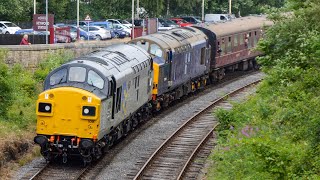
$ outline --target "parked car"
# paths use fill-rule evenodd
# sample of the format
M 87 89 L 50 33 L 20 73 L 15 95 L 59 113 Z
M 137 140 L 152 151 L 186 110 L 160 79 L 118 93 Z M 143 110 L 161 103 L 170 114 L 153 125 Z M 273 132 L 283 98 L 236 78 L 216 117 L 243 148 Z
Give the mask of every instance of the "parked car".
M 119 20 L 115 19 L 107 19 L 106 21 L 111 23 L 114 24 L 121 24 L 121 22 Z
M 32 34 L 35 34 L 35 31 L 32 29 L 22 29 L 18 30 L 14 33 L 17 34 L 30 34 L 28 35 Z
M 89 33 L 81 28 L 79 28 L 80 38 L 82 40 L 88 40 L 88 36 L 89 38 L 89 40 L 96 40 L 96 35 L 93 33 L 89 32 Z M 77 36 L 77 26 L 71 25 L 66 25 L 70 27 L 70 31 L 71 33 L 75 33 Z
M 114 24 L 113 27 L 114 30 L 122 34 L 124 34 L 124 36 L 126 36 L 130 37 L 131 35 L 131 28 L 128 27 L 122 24 Z
M 108 30 L 110 30 L 111 36 L 111 38 L 115 38 L 116 37 L 115 32 L 114 32 L 112 23 L 106 21 L 103 21 L 99 22 L 94 22 L 90 24 L 94 26 L 99 26 L 104 28 Z
M 21 30 L 21 28 L 15 24 L 11 22 L 7 21 L 0 21 L 0 33 L 5 34 L 14 34 L 17 30 Z
M 164 31 L 179 27 L 179 25 L 175 23 L 174 22 L 167 19 L 158 18 L 158 23 L 159 21 L 158 27 L 158 31 Z
M 205 22 L 214 22 L 223 21 L 227 21 L 231 20 L 231 15 L 227 14 L 206 14 L 205 17 Z
M 129 27 L 127 28 L 132 28 L 132 24 L 126 20 L 119 20 L 121 19 L 117 20 L 123 25 Z
M 143 19 L 134 19 L 134 26 L 143 26 Z M 130 19 L 126 20 L 130 23 L 132 23 L 132 19 Z
M 174 22 L 180 26 L 181 27 L 192 26 L 193 24 L 188 22 L 181 18 L 171 18 L 170 20 Z
M 201 21 L 193 16 L 185 16 L 181 17 L 181 18 L 192 24 L 200 24 L 201 22 Z
M 96 37 L 96 40 L 100 40 L 109 39 L 113 38 L 111 36 L 111 31 L 99 26 L 91 26 L 87 27 L 83 26 L 81 28 L 86 31 L 90 30 L 89 31 L 89 32 L 94 33 Z
M 46 35 L 46 34 L 50 35 L 50 32 L 49 31 L 45 32 L 47 31 L 35 31 L 32 29 L 21 29 L 17 31 L 16 30 L 15 34 L 22 34 L 37 35 Z

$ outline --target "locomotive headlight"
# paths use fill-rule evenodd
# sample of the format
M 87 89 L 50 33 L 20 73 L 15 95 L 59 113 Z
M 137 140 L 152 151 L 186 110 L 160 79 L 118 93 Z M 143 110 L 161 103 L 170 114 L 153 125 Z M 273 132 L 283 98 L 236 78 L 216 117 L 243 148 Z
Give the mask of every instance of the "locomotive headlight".
M 51 113 L 52 111 L 52 104 L 48 103 L 41 103 L 41 101 L 38 105 L 38 111 L 44 113 Z
M 82 111 L 82 115 L 85 116 L 95 116 L 96 114 L 96 107 L 92 106 L 83 106 Z
M 85 108 L 84 110 L 84 114 L 86 114 L 86 115 L 90 112 L 88 108 Z

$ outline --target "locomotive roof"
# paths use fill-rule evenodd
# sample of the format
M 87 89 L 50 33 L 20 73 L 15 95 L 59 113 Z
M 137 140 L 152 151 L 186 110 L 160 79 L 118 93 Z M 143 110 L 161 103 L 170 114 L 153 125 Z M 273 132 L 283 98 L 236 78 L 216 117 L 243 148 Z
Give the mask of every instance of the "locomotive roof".
M 231 20 L 233 21 L 228 21 L 223 23 L 211 24 L 209 24 L 206 28 L 212 31 L 219 37 L 235 33 L 238 33 L 247 31 L 255 29 L 259 29 L 263 27 L 264 25 L 268 26 L 272 25 L 272 22 L 268 20 L 267 20 L 266 16 L 250 16 L 246 17 L 238 18 Z
M 195 28 L 189 27 L 187 28 L 180 28 L 169 30 L 170 31 L 161 32 L 137 38 L 132 41 L 138 41 L 142 40 L 154 42 L 160 46 L 164 49 L 169 49 L 169 48 L 173 49 L 177 47 L 179 47 L 183 45 L 191 44 L 194 42 L 199 41 L 199 39 L 205 39 L 206 35 L 201 31 Z
M 86 64 L 95 68 L 106 76 L 108 76 L 112 74 L 116 74 L 124 70 L 135 66 L 141 63 L 146 60 L 151 58 L 149 54 L 141 48 L 137 46 L 129 44 L 119 44 L 117 45 L 113 45 L 91 53 L 85 56 L 74 59 L 76 61 L 72 61 L 69 63 L 76 63 L 82 61 L 84 61 L 80 63 Z

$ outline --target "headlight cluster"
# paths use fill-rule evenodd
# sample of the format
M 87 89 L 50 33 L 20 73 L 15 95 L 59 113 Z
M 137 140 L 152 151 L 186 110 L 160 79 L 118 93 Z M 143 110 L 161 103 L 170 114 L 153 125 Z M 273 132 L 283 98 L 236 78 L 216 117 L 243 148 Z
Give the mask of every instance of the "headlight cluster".
M 52 104 L 48 103 L 41 103 L 41 101 L 38 105 L 38 111 L 44 113 L 51 113 L 52 111 Z
M 96 114 L 96 107 L 90 106 L 83 106 L 82 111 L 82 116 L 95 116 Z

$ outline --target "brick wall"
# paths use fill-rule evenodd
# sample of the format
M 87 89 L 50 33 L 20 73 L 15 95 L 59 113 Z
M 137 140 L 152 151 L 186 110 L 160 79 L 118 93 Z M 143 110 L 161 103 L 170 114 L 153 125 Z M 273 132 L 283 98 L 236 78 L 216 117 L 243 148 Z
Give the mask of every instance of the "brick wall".
M 127 38 L 122 39 L 118 39 L 103 41 L 88 41 L 90 42 L 85 41 L 81 42 L 64 44 L 51 44 L 45 45 L 47 44 L 24 45 L 0 45 L 0 49 L 7 49 L 8 53 L 5 59 L 5 62 L 10 65 L 18 63 L 31 70 L 37 69 L 38 64 L 48 56 L 48 54 L 57 52 L 63 50 L 74 54 L 74 57 L 78 57 L 89 53 L 95 50 L 106 47 L 110 45 L 128 42 L 131 39 Z

